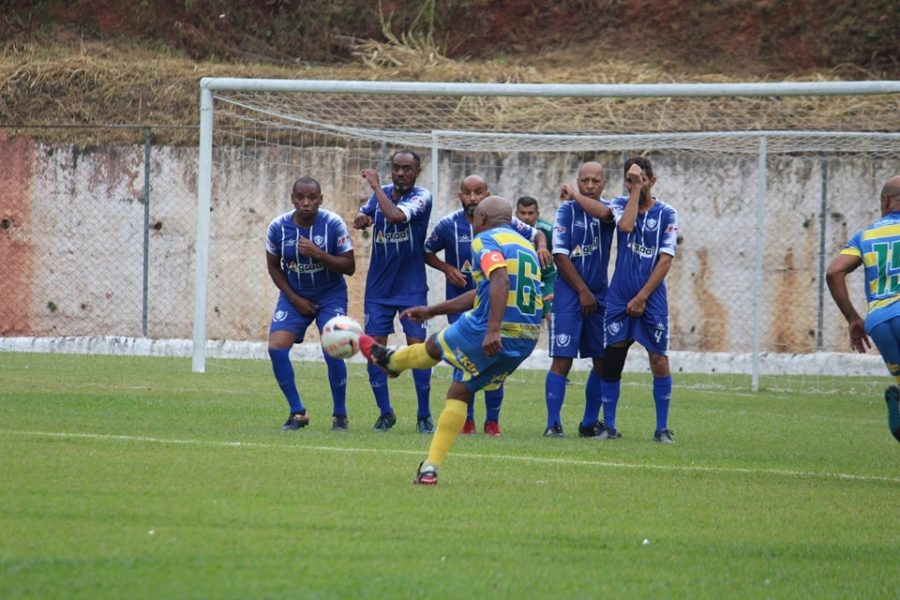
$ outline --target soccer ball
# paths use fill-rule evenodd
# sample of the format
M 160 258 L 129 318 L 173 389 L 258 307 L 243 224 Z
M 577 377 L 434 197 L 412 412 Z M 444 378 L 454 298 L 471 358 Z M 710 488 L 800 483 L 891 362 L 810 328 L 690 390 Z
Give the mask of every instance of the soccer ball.
M 363 334 L 363 330 L 358 322 L 346 315 L 337 315 L 326 322 L 321 333 L 321 343 L 324 350 L 329 356 L 338 359 L 346 359 L 355 355 L 359 349 L 359 337 Z

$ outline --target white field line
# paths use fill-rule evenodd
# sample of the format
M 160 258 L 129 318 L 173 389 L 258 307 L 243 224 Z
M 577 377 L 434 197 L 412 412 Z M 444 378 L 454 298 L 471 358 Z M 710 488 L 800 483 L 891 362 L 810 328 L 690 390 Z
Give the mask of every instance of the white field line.
M 453 458 L 523 462 L 541 464 L 556 464 L 595 467 L 668 471 L 762 475 L 896 483 L 900 483 L 900 477 L 893 477 L 827 472 L 799 471 L 777 469 L 683 465 L 642 464 L 562 458 L 551 458 L 517 455 L 453 452 Z M 191 439 L 169 439 L 140 436 L 82 433 L 30 431 L 0 430 L 0 435 L 74 439 L 87 439 L 173 445 L 286 450 L 291 449 L 311 451 L 384 454 L 423 456 L 426 450 L 411 450 L 300 445 L 292 446 L 253 442 L 201 440 Z

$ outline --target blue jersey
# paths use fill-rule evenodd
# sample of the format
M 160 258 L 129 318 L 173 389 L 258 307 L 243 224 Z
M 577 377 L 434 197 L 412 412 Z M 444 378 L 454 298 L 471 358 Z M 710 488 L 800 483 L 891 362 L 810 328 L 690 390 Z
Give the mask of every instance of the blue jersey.
M 311 240 L 326 253 L 338 256 L 353 250 L 352 242 L 347 226 L 337 214 L 320 208 L 310 229 L 295 224 L 293 218 L 296 211 L 292 210 L 277 217 L 271 222 L 268 228 L 266 243 L 266 252 L 280 258 L 281 267 L 293 289 L 305 298 L 318 297 L 336 288 L 346 289 L 346 284 L 342 274 L 330 269 L 320 262 L 299 253 L 299 238 L 306 238 Z
M 553 254 L 563 254 L 571 260 L 578 274 L 592 292 L 600 305 L 604 306 L 608 283 L 608 268 L 613 234 L 615 226 L 612 222 L 606 223 L 589 215 L 574 201 L 565 201 L 557 211 L 553 234 Z M 581 307 L 577 293 L 561 275 L 555 282 L 554 312 L 580 312 Z M 608 205 L 606 201 L 600 201 Z
M 865 270 L 865 290 L 867 302 L 867 312 L 865 327 L 867 332 L 880 323 L 900 315 L 900 212 L 891 212 L 881 218 L 873 224 L 857 232 L 847 243 L 841 253 L 859 258 L 863 263 Z
M 678 227 L 677 211 L 671 206 L 657 199 L 654 204 L 644 213 L 638 212 L 634 228 L 630 234 L 617 230 L 617 254 L 614 273 L 607 296 L 609 305 L 623 306 L 633 299 L 646 283 L 661 254 L 675 255 Z M 647 300 L 647 312 L 658 315 L 667 315 L 668 311 L 665 285 L 664 280 L 651 294 Z M 616 198 L 609 203 L 616 223 L 618 224 L 629 198 L 624 196 Z
M 402 305 L 409 302 L 419 303 L 422 294 L 428 293 L 424 259 L 424 243 L 432 207 L 432 196 L 428 190 L 420 186 L 414 186 L 394 204 L 406 215 L 406 221 L 390 225 L 380 208 L 374 192 L 359 212 L 373 218 L 372 249 L 368 271 L 365 295 L 368 300 Z M 392 199 L 393 184 L 382 188 L 387 197 Z
M 483 332 L 487 330 L 489 303 L 489 280 L 491 272 L 500 267 L 505 267 L 509 278 L 509 290 L 501 325 L 501 335 L 504 347 L 513 350 L 521 345 L 523 351 L 530 352 L 539 336 L 543 305 L 540 278 L 540 266 L 532 244 L 508 224 L 478 233 L 472 244 L 473 264 L 473 275 L 476 286 L 476 296 L 473 308 L 462 316 L 460 321 L 464 321 L 474 329 Z
M 446 286 L 446 299 L 451 299 L 475 288 L 473 276 L 472 250 L 471 245 L 475 236 L 472 226 L 467 219 L 463 209 L 460 209 L 440 219 L 425 242 L 425 254 L 436 254 L 440 251 L 444 251 L 444 261 L 464 274 L 467 282 L 465 287 L 456 286 L 447 281 Z M 513 217 L 512 225 L 516 231 L 533 243 L 537 230 Z

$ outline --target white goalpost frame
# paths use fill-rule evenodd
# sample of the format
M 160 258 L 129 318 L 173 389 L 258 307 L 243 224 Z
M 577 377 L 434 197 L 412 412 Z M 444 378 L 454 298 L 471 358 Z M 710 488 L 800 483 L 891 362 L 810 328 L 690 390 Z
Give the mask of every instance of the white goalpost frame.
M 192 371 L 202 373 L 206 371 L 210 219 L 212 185 L 214 92 L 239 92 L 325 93 L 440 96 L 590 97 L 598 98 L 727 97 L 878 95 L 900 93 L 900 81 L 858 81 L 753 83 L 613 84 L 494 84 L 472 83 L 344 81 L 336 80 L 286 80 L 239 78 L 203 78 L 200 82 L 200 121 L 197 199 L 192 355 Z M 762 251 L 764 247 L 763 214 L 766 191 L 766 140 L 771 137 L 821 134 L 825 132 L 744 131 L 740 132 L 698 132 L 697 137 L 754 138 L 759 139 L 757 196 L 755 287 L 757 293 L 762 285 Z M 440 136 L 514 136 L 527 134 L 433 130 L 431 136 L 433 195 L 438 196 Z M 759 294 L 755 294 L 753 312 L 754 328 L 752 388 L 756 390 L 759 384 L 760 327 L 761 311 Z M 667 133 L 626 135 L 612 134 L 603 138 L 628 140 L 666 140 Z M 833 135 L 852 137 L 858 135 L 869 138 L 885 135 L 894 139 L 900 134 L 863 132 L 827 132 Z M 595 140 L 602 136 L 530 134 L 530 137 Z M 679 139 L 689 138 L 692 133 L 677 133 Z

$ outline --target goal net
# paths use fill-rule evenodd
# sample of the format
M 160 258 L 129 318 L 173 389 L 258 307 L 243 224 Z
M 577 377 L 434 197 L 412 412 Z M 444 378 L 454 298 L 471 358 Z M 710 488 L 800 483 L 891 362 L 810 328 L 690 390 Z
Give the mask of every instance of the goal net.
M 388 158 L 398 148 L 414 149 L 423 159 L 420 183 L 434 193 L 433 222 L 458 208 L 457 188 L 465 175 L 482 174 L 493 192 L 513 200 L 526 194 L 538 198 L 542 218 L 553 222 L 561 183 L 573 183 L 580 163 L 595 159 L 607 167 L 607 199 L 623 193 L 623 161 L 636 153 L 652 158 L 657 179 L 655 194 L 678 209 L 680 233 L 677 255 L 667 279 L 670 310 L 672 366 L 683 382 L 770 389 L 795 388 L 844 393 L 848 380 L 867 392 L 886 386 L 886 370 L 874 351 L 860 357 L 850 352 L 845 322 L 829 297 L 823 269 L 854 231 L 877 219 L 880 186 L 900 167 L 900 82 L 830 82 L 755 84 L 536 85 L 210 79 L 201 82 L 201 139 L 198 196 L 193 369 L 203 371 L 208 340 L 264 340 L 276 292 L 262 266 L 262 242 L 269 219 L 290 209 L 290 186 L 297 177 L 310 174 L 322 183 L 325 207 L 338 212 L 349 223 L 369 193 L 360 169 L 374 167 L 389 181 Z M 362 319 L 362 297 L 371 241 L 364 230 L 353 232 L 358 274 L 350 278 L 350 315 Z M 847 281 L 858 310 L 866 309 L 860 272 Z M 646 354 L 637 347 L 629 354 L 628 370 L 648 371 Z M 444 278 L 429 268 L 430 300 L 443 298 Z M 541 369 L 547 354 L 545 335 L 531 363 Z

